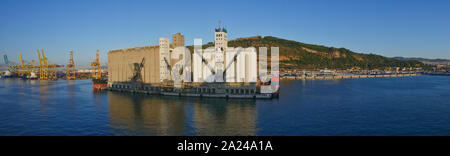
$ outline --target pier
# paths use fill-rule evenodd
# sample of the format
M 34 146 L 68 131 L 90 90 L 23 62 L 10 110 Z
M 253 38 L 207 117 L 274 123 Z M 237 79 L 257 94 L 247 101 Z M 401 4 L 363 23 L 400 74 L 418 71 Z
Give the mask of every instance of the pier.
M 104 87 L 100 87 L 99 90 L 115 91 L 122 92 L 126 92 L 138 94 L 156 95 L 161 96 L 166 96 L 187 97 L 209 98 L 210 98 L 241 99 L 270 99 L 279 97 L 274 94 L 264 94 L 260 93 L 246 94 L 242 94 L 220 93 L 197 93 L 175 92 L 169 92 L 161 90 L 156 89 L 152 90 L 146 89 L 140 89 L 132 87 L 133 88 L 122 88 Z
M 422 74 L 384 74 L 382 75 L 358 75 L 340 76 L 313 76 L 309 77 L 301 76 L 287 76 L 281 77 L 282 79 L 295 80 L 327 80 L 346 79 L 352 79 L 367 78 L 371 78 L 390 77 L 402 77 L 417 76 Z

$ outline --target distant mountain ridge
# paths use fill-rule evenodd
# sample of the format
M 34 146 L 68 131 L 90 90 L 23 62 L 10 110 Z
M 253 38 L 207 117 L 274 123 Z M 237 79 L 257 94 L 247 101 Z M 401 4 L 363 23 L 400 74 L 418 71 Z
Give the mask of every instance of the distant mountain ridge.
M 279 47 L 280 53 L 280 68 L 287 69 L 322 69 L 326 68 L 331 69 L 347 69 L 351 68 L 372 69 L 376 69 L 392 67 L 428 67 L 424 63 L 414 60 L 401 60 L 394 58 L 390 58 L 374 54 L 367 54 L 357 53 L 345 48 L 337 48 L 311 44 L 302 43 L 297 41 L 283 39 L 270 36 L 261 37 L 240 38 L 236 40 L 231 40 L 227 43 L 229 47 L 254 47 L 258 49 L 258 47 L 267 47 L 269 56 L 270 56 L 270 47 Z M 202 46 L 204 48 L 213 47 L 214 43 L 210 42 Z M 189 46 L 190 50 L 193 51 L 193 46 Z
M 425 64 L 435 65 L 438 64 L 450 64 L 450 59 L 430 59 L 418 57 L 413 57 L 409 58 L 405 57 L 393 57 L 394 59 L 403 60 L 414 60 L 419 61 Z

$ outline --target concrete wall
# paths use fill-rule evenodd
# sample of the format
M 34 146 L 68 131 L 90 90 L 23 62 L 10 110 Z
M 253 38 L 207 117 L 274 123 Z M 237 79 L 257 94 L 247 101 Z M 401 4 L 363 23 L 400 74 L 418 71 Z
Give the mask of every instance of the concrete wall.
M 109 85 L 120 82 L 126 82 L 130 81 L 133 74 L 133 63 L 141 63 L 143 57 L 145 60 L 144 66 L 141 71 L 142 75 L 142 79 L 144 83 L 160 83 L 159 47 L 160 46 L 147 46 L 143 47 L 130 48 L 128 49 L 113 50 L 108 53 L 108 79 Z
M 193 58 L 192 62 L 193 68 L 193 82 L 203 82 L 203 64 L 201 60 L 202 60 L 202 40 L 200 39 L 195 39 L 194 42 L 194 47 L 195 45 L 194 52 L 192 58 Z

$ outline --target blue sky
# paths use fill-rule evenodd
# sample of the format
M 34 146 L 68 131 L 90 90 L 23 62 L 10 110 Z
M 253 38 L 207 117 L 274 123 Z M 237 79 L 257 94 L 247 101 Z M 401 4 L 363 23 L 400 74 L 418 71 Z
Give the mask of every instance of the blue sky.
M 275 1 L 259 0 L 224 0 L 220 1 L 204 0 L 182 1 L 170 0 L 141 1 L 123 0 L 0 0 L 0 52 L 6 52 L 11 60 L 17 62 L 19 52 L 21 52 L 25 60 L 37 59 L 36 49 L 44 49 L 48 58 L 54 63 L 67 64 L 70 49 L 75 51 L 75 63 L 81 67 L 87 67 L 94 58 L 96 49 L 100 49 L 102 64 L 106 63 L 107 51 L 117 49 L 157 44 L 159 37 L 170 37 L 174 33 L 180 32 L 184 34 L 187 46 L 193 44 L 193 38 L 203 38 L 205 42 L 213 41 L 213 30 L 220 19 L 229 32 L 229 38 L 234 38 L 257 35 L 279 37 L 302 42 L 338 47 L 345 47 L 357 52 L 378 54 L 391 57 L 396 56 L 435 58 L 450 58 L 450 1 L 446 0 L 279 0 Z

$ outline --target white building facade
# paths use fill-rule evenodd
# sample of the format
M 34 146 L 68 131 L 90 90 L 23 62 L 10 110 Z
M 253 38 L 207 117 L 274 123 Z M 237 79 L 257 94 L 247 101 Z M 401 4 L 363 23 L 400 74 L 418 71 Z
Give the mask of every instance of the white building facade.
M 194 40 L 193 73 L 193 82 L 205 82 L 209 83 L 218 82 L 257 82 L 257 53 L 255 48 L 241 48 L 227 47 L 227 34 L 226 29 L 218 28 L 215 32 L 215 47 L 202 50 L 202 43 L 201 39 Z
M 168 38 L 160 38 L 159 43 L 160 62 L 160 81 L 163 82 L 166 80 L 171 80 L 170 63 L 171 58 L 170 55 L 170 42 Z

